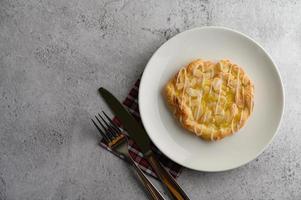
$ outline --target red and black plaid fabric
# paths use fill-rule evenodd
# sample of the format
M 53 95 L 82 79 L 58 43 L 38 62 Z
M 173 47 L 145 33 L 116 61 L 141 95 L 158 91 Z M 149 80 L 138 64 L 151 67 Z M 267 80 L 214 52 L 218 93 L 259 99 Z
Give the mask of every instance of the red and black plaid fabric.
M 141 120 L 139 112 L 138 103 L 138 90 L 140 82 L 140 79 L 138 79 L 126 98 L 123 102 L 124 105 L 139 123 L 141 123 Z M 150 175 L 156 178 L 157 178 L 156 174 L 155 173 L 147 161 L 143 158 L 143 154 L 139 151 L 139 149 L 135 143 L 131 140 L 129 140 L 129 147 L 128 145 L 129 152 L 131 156 L 139 167 L 145 172 Z M 152 144 L 152 148 L 154 152 L 159 160 L 161 162 L 174 178 L 177 178 L 180 174 L 182 170 L 182 167 L 169 159 L 165 156 Z M 100 144 L 100 145 L 117 156 L 119 155 L 115 153 L 114 153 L 102 140 Z M 121 129 L 121 124 L 115 116 L 113 120 Z

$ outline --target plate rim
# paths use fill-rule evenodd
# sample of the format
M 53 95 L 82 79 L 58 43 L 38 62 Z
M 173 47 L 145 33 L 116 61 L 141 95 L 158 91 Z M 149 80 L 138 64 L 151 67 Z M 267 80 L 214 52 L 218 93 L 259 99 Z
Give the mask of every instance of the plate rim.
M 184 163 L 180 163 L 172 158 L 160 149 L 160 147 L 156 145 L 155 141 L 152 139 L 151 135 L 145 126 L 144 127 L 150 139 L 157 148 L 167 157 L 174 162 L 178 164 L 183 167 L 198 171 L 205 172 L 220 172 L 227 171 L 241 167 L 254 160 L 264 152 L 272 142 L 278 133 L 280 128 L 281 122 L 282 122 L 285 108 L 285 93 L 283 81 L 278 67 L 274 61 L 271 56 L 263 47 L 263 46 L 247 35 L 241 32 L 227 27 L 221 26 L 205 26 L 201 27 L 197 27 L 190 29 L 186 30 L 175 35 L 163 43 L 153 54 L 148 61 L 145 67 L 142 75 L 140 81 L 138 96 L 138 103 L 142 124 L 144 124 L 145 120 L 141 111 L 141 95 L 142 97 L 141 86 L 145 77 L 146 72 L 149 68 L 151 62 L 158 53 L 160 49 L 164 48 L 167 44 L 169 42 L 179 36 L 188 32 L 198 31 L 207 29 L 218 30 L 223 30 L 232 32 L 241 36 L 250 41 L 259 47 L 266 55 L 269 60 L 272 64 L 277 74 L 281 87 L 280 86 L 281 97 L 281 101 L 282 105 L 281 114 L 278 122 L 277 127 L 273 135 L 261 150 L 253 157 L 244 162 L 240 163 L 239 165 L 218 170 L 201 169 L 191 166 L 187 165 Z

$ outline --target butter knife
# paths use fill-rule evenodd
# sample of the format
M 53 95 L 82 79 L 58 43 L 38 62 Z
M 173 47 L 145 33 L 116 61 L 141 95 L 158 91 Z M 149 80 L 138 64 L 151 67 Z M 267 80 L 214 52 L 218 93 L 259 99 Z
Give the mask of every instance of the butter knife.
M 99 91 L 101 95 L 109 107 L 113 112 L 121 121 L 123 126 L 127 131 L 130 136 L 136 143 L 139 147 L 144 156 L 152 167 L 161 181 L 162 184 L 166 187 L 169 192 L 171 197 L 176 200 L 190 200 L 186 194 L 183 190 L 177 183 L 173 177 L 169 174 L 159 162 L 152 151 L 150 145 L 150 140 L 145 130 L 126 109 L 118 100 L 117 98 L 112 95 L 109 91 L 101 87 Z

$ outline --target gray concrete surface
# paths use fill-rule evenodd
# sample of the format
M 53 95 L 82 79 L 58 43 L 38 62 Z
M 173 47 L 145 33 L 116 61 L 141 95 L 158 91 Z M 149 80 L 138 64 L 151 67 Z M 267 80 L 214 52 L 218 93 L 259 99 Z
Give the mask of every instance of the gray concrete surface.
M 252 37 L 261 43 L 272 56 L 279 66 L 286 90 L 286 109 L 284 119 L 278 135 L 266 151 L 254 161 L 238 169 L 221 173 L 202 173 L 185 169 L 178 181 L 193 199 L 207 200 L 268 200 L 301 199 L 301 78 L 301 1 L 285 0 L 232 0 L 228 1 L 208 0 L 116 0 L 112 1 L 96 0 L 0 0 L 0 200 L 72 199 L 83 200 L 146 199 L 145 194 L 126 165 L 114 156 L 98 147 L 96 132 L 88 119 L 104 107 L 95 89 L 102 85 L 114 92 L 120 99 L 124 98 L 128 90 L 142 72 L 147 61 L 155 50 L 169 38 L 179 32 L 195 27 L 210 25 L 221 25 L 236 29 Z

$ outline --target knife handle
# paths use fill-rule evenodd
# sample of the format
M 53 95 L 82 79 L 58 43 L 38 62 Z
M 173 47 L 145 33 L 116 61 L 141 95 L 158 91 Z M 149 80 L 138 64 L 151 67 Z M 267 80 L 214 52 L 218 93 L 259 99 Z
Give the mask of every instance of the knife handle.
M 154 154 L 150 154 L 147 158 L 148 161 L 158 176 L 161 181 L 167 188 L 170 193 L 172 198 L 176 200 L 189 200 L 188 196 L 186 194 L 182 189 L 177 183 L 173 177 L 165 170 L 156 158 Z

